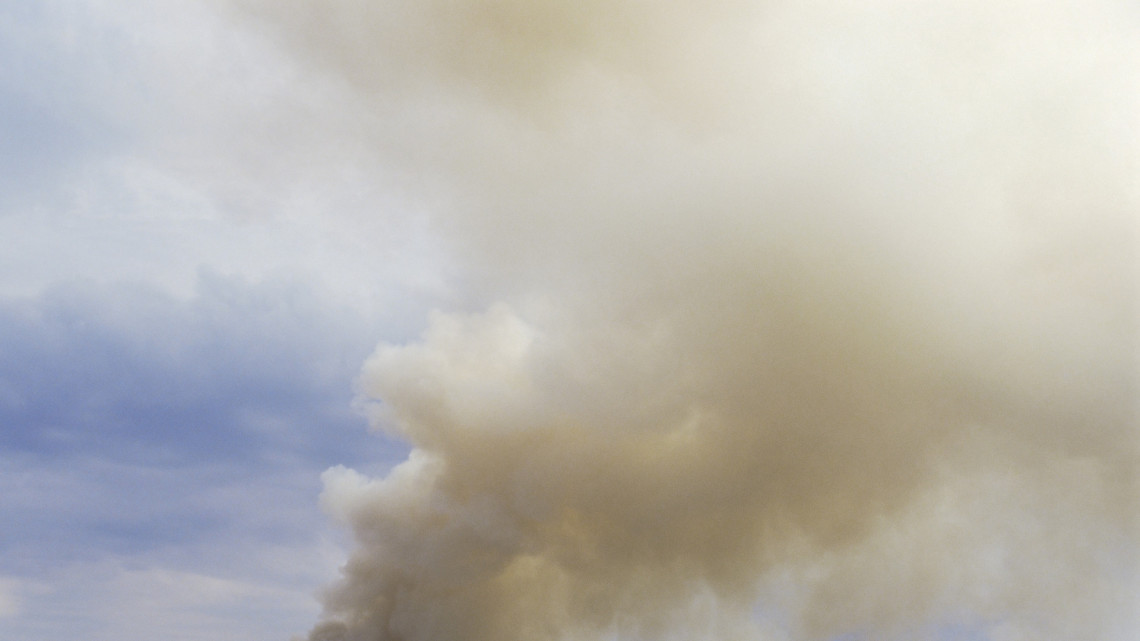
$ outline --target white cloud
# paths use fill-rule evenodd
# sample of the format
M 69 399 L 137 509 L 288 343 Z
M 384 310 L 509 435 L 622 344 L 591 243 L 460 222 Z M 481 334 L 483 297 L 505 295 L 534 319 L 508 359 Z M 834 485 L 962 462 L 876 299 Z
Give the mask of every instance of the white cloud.
M 263 576 L 234 577 L 226 574 L 178 569 L 165 566 L 139 566 L 129 563 L 110 563 L 73 565 L 60 569 L 49 585 L 26 599 L 23 610 L 11 610 L 0 621 L 0 636 L 27 641 L 46 641 L 77 636 L 92 641 L 114 641 L 156 638 L 191 641 L 220 637 L 238 641 L 279 641 L 303 628 L 315 616 L 318 609 L 310 590 L 301 581 L 286 585 Z M 314 557 L 302 548 L 293 550 L 294 554 L 311 561 Z
M 7 577 L 0 577 L 0 619 L 5 619 L 14 617 L 20 614 L 22 607 L 22 595 L 24 587 L 23 582 L 18 579 Z
M 0 128 L 21 134 L 45 161 L 0 197 L 0 234 L 18 241 L 0 256 L 0 295 L 30 295 L 59 280 L 144 281 L 183 296 L 190 295 L 200 269 L 258 280 L 285 274 L 320 279 L 325 290 L 363 311 L 396 316 L 409 299 L 425 300 L 448 296 L 443 275 L 448 268 L 413 205 L 397 196 L 359 131 L 358 121 L 372 116 L 335 81 L 307 71 L 276 49 L 266 36 L 224 21 L 202 3 L 172 1 L 144 4 L 110 0 L 94 2 L 65 1 L 0 12 L 0 32 L 7 34 L 8 59 L 17 61 L 0 74 L 0 89 L 9 88 L 11 112 L 43 114 L 44 124 L 33 132 L 23 120 L 0 117 Z M 91 141 L 70 134 L 55 146 L 46 136 L 64 125 L 90 134 Z M 6 154 L 18 168 L 30 165 L 26 151 L 9 149 Z

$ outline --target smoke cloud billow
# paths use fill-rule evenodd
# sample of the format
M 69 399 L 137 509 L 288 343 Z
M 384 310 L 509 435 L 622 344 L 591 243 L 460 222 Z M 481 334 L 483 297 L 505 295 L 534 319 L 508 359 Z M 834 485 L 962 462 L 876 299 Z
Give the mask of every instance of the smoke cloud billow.
M 310 641 L 509 641 L 623 639 L 1026 639 L 1126 641 L 1137 633 L 1136 256 L 1134 230 L 1140 194 L 1140 12 L 1128 2 L 846 2 L 442 0 L 243 1 L 227 3 L 257 18 L 305 63 L 343 78 L 376 117 L 360 129 L 422 205 L 464 272 L 455 312 L 434 314 L 418 343 L 380 346 L 360 374 L 361 401 L 377 427 L 413 445 L 409 459 L 379 480 L 340 467 L 326 472 L 323 505 L 354 532 L 357 547 L 325 598 L 326 614 Z

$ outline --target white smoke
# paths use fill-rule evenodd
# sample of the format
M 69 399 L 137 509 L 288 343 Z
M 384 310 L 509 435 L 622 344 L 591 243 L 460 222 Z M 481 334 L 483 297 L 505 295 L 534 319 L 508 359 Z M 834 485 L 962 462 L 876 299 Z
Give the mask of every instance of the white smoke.
M 1140 12 L 1128 2 L 841 2 L 461 0 L 246 1 L 230 3 L 262 20 L 300 59 L 345 79 L 376 114 L 366 133 L 393 171 L 433 210 L 437 231 L 466 270 L 467 310 L 436 314 L 417 344 L 381 346 L 364 367 L 359 386 L 376 425 L 413 445 L 410 459 L 380 480 L 340 468 L 327 472 L 324 505 L 354 532 L 358 546 L 326 598 L 326 619 L 309 635 L 312 641 L 707 639 L 945 638 L 947 625 L 971 626 L 990 639 L 1129 639 L 1136 633 L 1137 566 L 1136 297 L 1135 223 L 1140 197 Z

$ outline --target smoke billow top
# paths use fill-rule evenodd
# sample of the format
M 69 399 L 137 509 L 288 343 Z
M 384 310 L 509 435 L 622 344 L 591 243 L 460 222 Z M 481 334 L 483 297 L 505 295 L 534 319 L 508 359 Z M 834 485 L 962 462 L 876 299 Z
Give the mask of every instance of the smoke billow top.
M 324 506 L 355 533 L 356 548 L 325 598 L 326 613 L 310 641 L 775 640 L 878 639 L 1129 640 L 1137 633 L 1137 267 L 1134 231 L 1140 196 L 1140 10 L 1130 2 L 618 0 L 341 0 L 281 2 L 235 1 L 311 67 L 343 79 L 373 116 L 361 129 L 416 204 L 427 210 L 461 272 L 458 311 L 436 313 L 416 343 L 380 346 L 363 367 L 359 387 L 375 426 L 412 444 L 410 458 L 379 480 L 339 467 L 325 473 Z

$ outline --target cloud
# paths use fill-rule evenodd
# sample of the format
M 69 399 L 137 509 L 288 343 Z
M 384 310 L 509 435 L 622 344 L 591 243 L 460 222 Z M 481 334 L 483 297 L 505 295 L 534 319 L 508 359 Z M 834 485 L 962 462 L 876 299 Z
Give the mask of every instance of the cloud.
M 64 634 L 79 634 L 94 641 L 145 638 L 195 639 L 215 635 L 242 640 L 265 639 L 274 631 L 284 636 L 291 616 L 299 620 L 301 613 L 314 610 L 311 599 L 303 589 L 266 582 L 259 578 L 233 579 L 224 574 L 151 567 L 126 567 L 112 563 L 69 565 L 67 580 L 58 580 L 50 588 L 42 589 L 29 604 L 27 616 L 0 621 L 0 631 L 17 639 L 52 639 Z
M 0 509 L 8 519 L 0 553 L 0 637 L 27 639 L 90 638 L 281 638 L 315 616 L 311 587 L 332 578 L 341 540 L 322 523 L 315 501 L 320 470 L 342 461 L 379 472 L 406 453 L 406 446 L 366 436 L 363 421 L 350 407 L 353 377 L 379 335 L 413 336 L 428 298 L 448 295 L 435 266 L 438 257 L 414 212 L 397 221 L 390 213 L 407 210 L 396 195 L 382 197 L 384 182 L 376 168 L 343 150 L 358 115 L 345 114 L 338 85 L 307 78 L 255 34 L 221 21 L 201 3 L 173 1 L 145 5 L 117 0 L 18 2 L 0 7 L 0 234 L 7 241 L 0 262 Z M 202 596 L 218 585 L 253 587 L 225 604 Z M 341 121 L 313 128 L 297 125 L 335 104 Z M 314 149 L 328 139 L 337 141 L 322 157 Z
M 1 216 L 28 209 L 46 210 L 46 203 L 59 203 L 58 185 L 74 180 L 88 161 L 121 148 L 127 142 L 115 115 L 101 98 L 110 87 L 122 88 L 122 83 L 109 76 L 100 64 L 107 59 L 92 53 L 98 37 L 107 28 L 91 12 L 67 3 L 39 3 L 13 2 L 0 9 L 0 55 L 10 62 L 0 74 L 0 127 L 5 143 L 0 153 Z
M 884 639 L 961 623 L 971 633 L 1055 639 L 1125 638 L 1136 588 L 1135 278 L 1136 138 L 1140 88 L 1125 69 L 1137 61 L 1137 16 L 1126 3 L 959 3 L 939 8 L 898 3 L 667 3 L 383 2 L 268 3 L 251 0 L 225 3 L 255 16 L 304 63 L 344 81 L 381 116 L 369 132 L 378 156 L 407 172 L 432 206 L 432 224 L 463 270 L 466 308 L 436 315 L 418 342 L 381 345 L 365 365 L 360 384 L 377 426 L 412 443 L 410 459 L 380 480 L 341 470 L 326 473 L 325 505 L 358 540 L 341 581 L 331 587 L 313 640 L 644 638 L 764 638 L 754 607 L 780 612 L 788 638 L 825 639 L 848 633 Z
M 20 613 L 22 606 L 21 594 L 24 587 L 20 580 L 11 578 L 0 578 L 0 619 L 10 618 L 16 616 Z
M 198 267 L 259 280 L 283 273 L 327 277 L 325 287 L 347 290 L 357 307 L 369 304 L 385 313 L 416 296 L 446 294 L 432 266 L 440 258 L 423 232 L 415 207 L 394 190 L 373 157 L 363 155 L 348 142 L 368 118 L 338 83 L 305 71 L 256 32 L 222 21 L 202 3 L 174 1 L 144 5 L 116 0 L 85 2 L 65 0 L 48 4 L 15 2 L 0 9 L 1 54 L 10 62 L 0 73 L 0 129 L 7 143 L 0 153 L 6 187 L 0 201 L 0 233 L 22 239 L 0 257 L 0 294 L 35 294 L 56 281 L 83 278 L 104 282 L 143 280 L 183 295 L 192 295 Z
M 196 295 L 186 299 L 144 284 L 60 283 L 34 297 L 0 298 L 0 421 L 4 426 L 0 462 L 0 509 L 9 520 L 0 549 L 0 573 L 12 580 L 0 584 L 0 636 L 33 640 L 77 636 L 90 639 L 227 637 L 246 639 L 280 638 L 316 614 L 311 586 L 330 579 L 342 554 L 340 539 L 325 526 L 313 498 L 319 490 L 318 473 L 328 465 L 346 460 L 381 469 L 402 457 L 407 448 L 365 434 L 364 421 L 350 407 L 352 378 L 371 345 L 373 326 L 359 310 L 343 308 L 308 282 L 284 279 L 259 283 L 203 272 Z
M 148 286 L 102 286 L 85 282 L 57 286 L 36 299 L 4 300 L 0 320 L 4 326 L 3 406 L 8 446 L 34 451 L 97 452 L 129 460 L 132 448 L 139 459 L 194 460 L 208 452 L 225 457 L 249 457 L 288 438 L 312 439 L 317 447 L 321 427 L 345 429 L 356 420 L 347 408 L 353 363 L 370 342 L 363 318 L 348 309 L 332 310 L 303 284 L 269 283 L 256 287 L 205 273 L 197 297 L 184 303 Z M 281 430 L 311 429 L 290 434 Z

